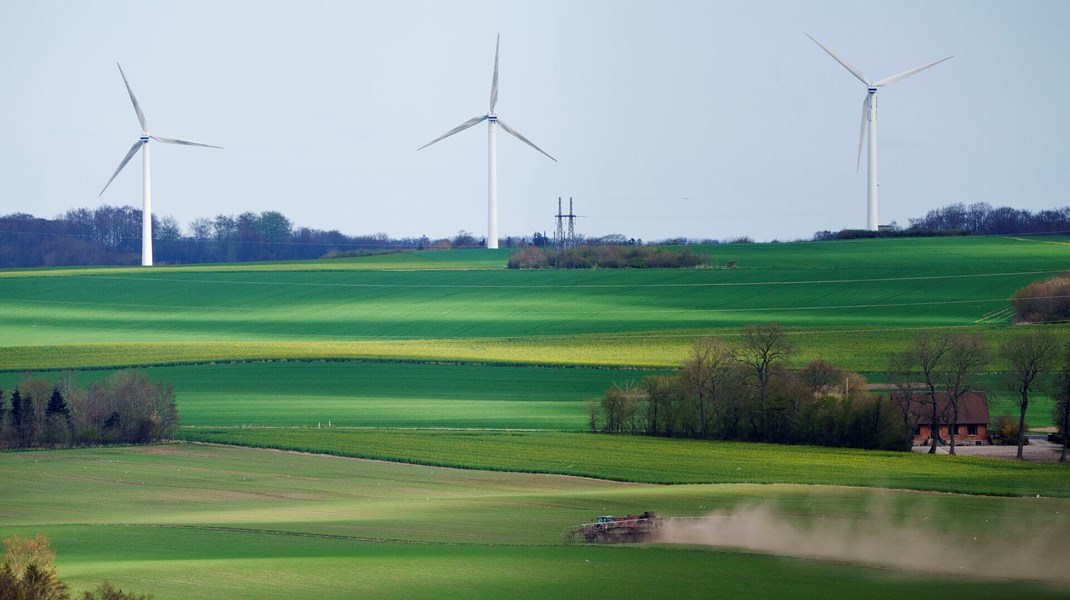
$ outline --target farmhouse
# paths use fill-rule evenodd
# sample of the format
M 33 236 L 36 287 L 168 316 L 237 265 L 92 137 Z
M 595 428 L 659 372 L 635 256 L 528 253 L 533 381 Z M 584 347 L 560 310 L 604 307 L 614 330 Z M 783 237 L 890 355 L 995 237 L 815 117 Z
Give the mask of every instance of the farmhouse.
M 955 433 L 956 445 L 985 445 L 989 443 L 988 428 L 990 420 L 987 398 L 984 392 L 966 392 L 959 400 L 957 426 Z M 933 429 L 932 418 L 932 405 L 928 395 L 917 393 L 909 400 L 909 413 L 914 424 L 913 441 L 914 445 L 923 445 L 931 443 L 931 437 Z M 950 442 L 950 422 L 953 417 L 951 407 L 946 394 L 938 393 L 936 397 L 937 406 L 938 444 L 942 445 Z

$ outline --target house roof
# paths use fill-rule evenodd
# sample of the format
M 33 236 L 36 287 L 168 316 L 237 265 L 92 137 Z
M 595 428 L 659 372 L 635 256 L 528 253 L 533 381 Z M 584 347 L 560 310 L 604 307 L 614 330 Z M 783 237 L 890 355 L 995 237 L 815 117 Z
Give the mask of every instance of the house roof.
M 959 399 L 957 423 L 961 425 L 978 424 L 990 424 L 990 416 L 986 394 L 982 392 L 971 392 L 964 393 Z M 910 400 L 909 413 L 916 417 L 918 425 L 932 425 L 932 407 L 927 393 L 921 392 L 915 392 Z M 936 393 L 938 418 L 942 424 L 951 419 L 951 407 L 946 393 Z M 907 396 L 904 392 L 897 392 L 892 395 L 894 400 L 901 401 Z

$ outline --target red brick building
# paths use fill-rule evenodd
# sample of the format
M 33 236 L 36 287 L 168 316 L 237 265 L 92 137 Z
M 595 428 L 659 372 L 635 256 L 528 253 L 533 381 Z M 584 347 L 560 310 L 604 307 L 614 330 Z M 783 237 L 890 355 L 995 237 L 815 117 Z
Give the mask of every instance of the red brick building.
M 968 392 L 959 398 L 957 426 L 955 437 L 956 445 L 985 445 L 989 443 L 988 428 L 990 417 L 986 395 L 982 392 Z M 916 445 L 928 445 L 933 431 L 932 420 L 932 405 L 927 394 L 915 393 L 909 404 L 909 411 L 915 425 L 912 442 Z M 950 404 L 946 394 L 941 393 L 936 396 L 937 405 L 938 445 L 950 444 L 950 423 L 953 417 Z M 903 394 L 896 394 L 898 400 L 903 398 Z

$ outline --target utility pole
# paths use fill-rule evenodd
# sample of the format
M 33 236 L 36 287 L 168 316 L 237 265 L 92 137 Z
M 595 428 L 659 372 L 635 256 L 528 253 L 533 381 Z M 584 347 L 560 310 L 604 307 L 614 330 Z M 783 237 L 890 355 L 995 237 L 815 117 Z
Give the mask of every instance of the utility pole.
M 568 226 L 566 247 L 571 249 L 575 247 L 575 229 L 574 225 L 576 216 L 573 212 L 573 200 L 570 196 L 570 210 L 568 216 Z M 559 207 L 559 213 L 560 211 L 560 205 Z

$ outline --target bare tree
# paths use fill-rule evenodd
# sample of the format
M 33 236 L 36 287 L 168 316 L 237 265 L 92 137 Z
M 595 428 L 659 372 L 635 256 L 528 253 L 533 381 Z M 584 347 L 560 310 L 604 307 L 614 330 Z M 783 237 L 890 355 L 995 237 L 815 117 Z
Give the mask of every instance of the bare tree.
M 840 384 L 843 375 L 842 371 L 822 359 L 818 359 L 811 362 L 799 372 L 800 376 L 810 390 L 812 396 L 827 395 Z
M 786 331 L 780 323 L 767 323 L 749 326 L 745 329 L 743 344 L 735 353 L 735 360 L 745 366 L 756 381 L 759 394 L 759 408 L 762 412 L 759 418 L 763 436 L 767 429 L 766 417 L 767 397 L 770 378 L 774 368 L 792 356 L 796 351 L 796 347 L 788 340 Z
M 957 431 L 960 399 L 967 393 L 973 391 L 972 379 L 989 361 L 989 347 L 981 334 L 959 333 L 951 336 L 949 349 L 941 366 L 942 377 L 948 403 L 949 417 L 949 432 L 950 454 L 955 454 L 955 435 Z
M 931 419 L 931 439 L 929 453 L 935 455 L 938 444 L 940 424 L 945 420 L 942 409 L 938 401 L 940 382 L 939 375 L 946 357 L 952 348 L 952 335 L 945 332 L 937 333 L 923 332 L 916 336 L 913 345 L 894 359 L 895 369 L 912 377 L 918 377 L 922 381 L 909 384 L 902 384 L 901 390 L 908 386 L 909 396 L 908 401 L 917 400 L 926 407 Z
M 1068 437 L 1070 439 L 1070 342 L 1065 347 L 1053 389 L 1053 397 L 1055 404 L 1053 411 L 1053 421 L 1059 424 L 1062 437 L 1062 448 L 1059 462 L 1067 462 Z
M 696 341 L 692 347 L 691 354 L 682 371 L 682 379 L 685 395 L 694 401 L 698 423 L 697 434 L 704 438 L 709 436 L 716 406 L 732 374 L 731 368 L 733 364 L 735 349 L 719 338 L 708 337 Z
M 1024 459 L 1023 449 L 1025 436 L 1025 417 L 1029 402 L 1029 394 L 1036 387 L 1038 377 L 1052 370 L 1058 358 L 1058 344 L 1053 334 L 1047 330 L 1038 330 L 1034 332 L 1015 334 L 1006 339 L 1001 347 L 1001 355 L 1010 365 L 1011 369 L 1007 376 L 1007 387 L 1018 395 L 1016 402 L 1020 409 L 1017 459 Z

